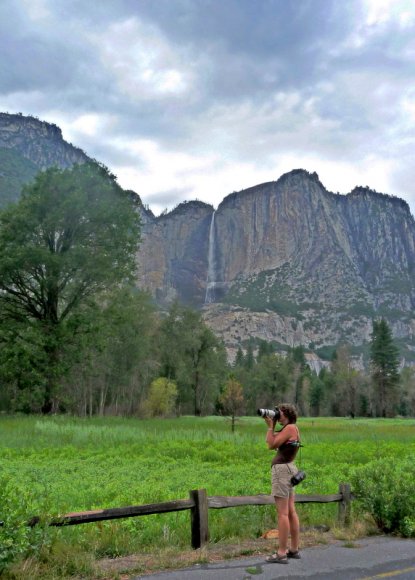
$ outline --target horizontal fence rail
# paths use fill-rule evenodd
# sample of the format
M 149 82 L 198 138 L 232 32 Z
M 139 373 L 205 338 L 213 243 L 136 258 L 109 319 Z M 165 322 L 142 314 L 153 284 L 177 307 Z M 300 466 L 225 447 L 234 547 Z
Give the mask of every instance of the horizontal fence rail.
M 189 491 L 189 499 L 182 499 L 159 503 L 125 507 L 104 509 L 69 513 L 49 521 L 46 525 L 57 527 L 97 522 L 102 521 L 187 510 L 190 510 L 191 522 L 191 539 L 192 547 L 196 549 L 201 547 L 209 541 L 208 514 L 208 509 L 222 509 L 253 505 L 275 505 L 274 496 L 263 494 L 251 496 L 208 496 L 205 489 Z M 338 518 L 341 525 L 349 524 L 351 503 L 353 495 L 349 484 L 339 484 L 339 493 L 328 495 L 317 495 L 299 494 L 295 496 L 295 503 L 338 503 Z M 35 516 L 26 523 L 32 527 L 40 523 L 42 518 Z M 0 526 L 5 524 L 0 522 Z
M 208 507 L 214 509 L 219 509 L 251 505 L 275 505 L 275 501 L 273 496 L 262 494 L 254 496 L 240 496 L 236 497 L 220 496 L 211 496 L 207 497 Z M 298 495 L 294 498 L 296 503 L 324 503 L 341 502 L 343 499 L 343 495 L 339 492 L 338 494 L 326 495 Z
M 185 500 L 178 500 L 154 504 L 148 504 L 136 506 L 131 506 L 120 508 L 113 508 L 69 513 L 64 515 L 59 518 L 54 519 L 47 525 L 58 527 L 72 525 L 77 525 L 101 521 L 141 516 L 187 510 L 193 508 L 195 504 L 191 499 Z M 28 522 L 29 526 L 37 525 L 40 521 L 40 517 L 34 517 Z

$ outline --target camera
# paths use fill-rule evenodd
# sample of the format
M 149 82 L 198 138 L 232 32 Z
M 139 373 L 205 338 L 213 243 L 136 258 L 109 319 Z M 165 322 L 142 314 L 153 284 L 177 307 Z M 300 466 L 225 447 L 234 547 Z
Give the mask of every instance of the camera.
M 276 420 L 274 421 L 278 421 L 280 417 L 280 411 L 278 407 L 276 405 L 275 410 L 267 409 L 257 409 L 257 415 L 263 418 L 267 417 Z
M 300 470 L 295 474 L 295 475 L 291 477 L 291 484 L 294 486 L 298 485 L 300 483 L 306 478 L 306 474 L 304 471 Z

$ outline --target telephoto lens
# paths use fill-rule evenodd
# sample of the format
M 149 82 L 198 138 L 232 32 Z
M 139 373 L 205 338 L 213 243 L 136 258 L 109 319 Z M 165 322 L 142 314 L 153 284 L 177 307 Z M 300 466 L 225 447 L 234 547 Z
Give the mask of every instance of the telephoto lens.
M 258 415 L 263 418 L 267 417 L 273 419 L 275 418 L 276 413 L 274 410 L 266 409 L 258 409 L 257 412 Z

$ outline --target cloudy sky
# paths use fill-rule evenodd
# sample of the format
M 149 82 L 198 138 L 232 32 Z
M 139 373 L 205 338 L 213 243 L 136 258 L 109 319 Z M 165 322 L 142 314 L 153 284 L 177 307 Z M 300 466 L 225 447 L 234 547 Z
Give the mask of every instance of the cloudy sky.
M 185 200 L 198 199 L 217 205 L 228 193 L 271 180 L 292 169 L 301 167 L 318 173 L 323 184 L 331 191 L 346 193 L 359 184 L 406 199 L 415 214 L 415 1 L 407 0 L 0 0 L 0 110 L 33 115 L 61 126 L 64 138 L 105 164 L 117 175 L 121 186 L 135 190 L 156 214 Z

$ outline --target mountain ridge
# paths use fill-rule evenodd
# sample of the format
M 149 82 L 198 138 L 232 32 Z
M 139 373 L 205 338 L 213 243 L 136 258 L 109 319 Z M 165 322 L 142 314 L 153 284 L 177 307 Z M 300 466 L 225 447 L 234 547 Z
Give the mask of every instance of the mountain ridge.
M 408 204 L 400 198 L 375 191 L 365 186 L 357 186 L 347 194 L 332 193 L 325 188 L 316 172 L 295 169 L 272 181 L 227 194 L 216 209 L 210 204 L 197 200 L 183 202 L 161 216 L 155 216 L 134 191 L 126 191 L 138 199 L 142 223 L 142 241 L 137 259 L 139 266 L 138 287 L 149 290 L 160 307 L 167 308 L 175 299 L 202 310 L 205 320 L 225 342 L 230 353 L 252 338 L 271 341 L 281 348 L 301 344 L 312 350 L 346 342 L 356 346 L 363 345 L 370 335 L 372 318 L 383 316 L 389 321 L 407 359 L 415 360 L 415 320 L 412 313 L 415 305 L 415 223 Z M 65 142 L 58 127 L 35 118 L 0 113 L 0 196 L 11 182 L 17 191 L 25 180 L 18 175 L 25 169 L 24 160 L 28 161 L 25 179 L 37 169 L 55 165 L 63 167 L 89 159 L 83 151 Z M 5 168 L 14 170 L 5 176 Z

